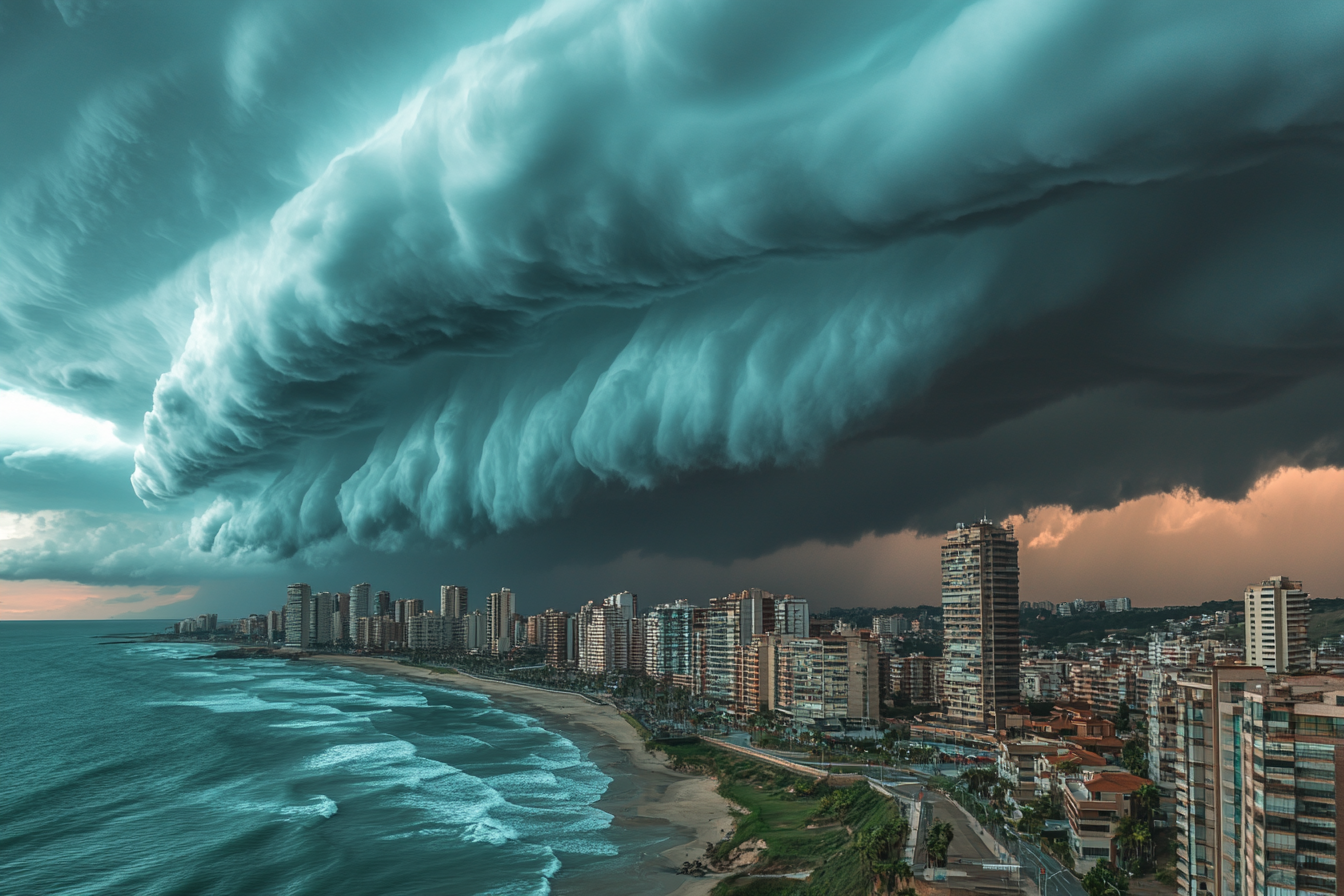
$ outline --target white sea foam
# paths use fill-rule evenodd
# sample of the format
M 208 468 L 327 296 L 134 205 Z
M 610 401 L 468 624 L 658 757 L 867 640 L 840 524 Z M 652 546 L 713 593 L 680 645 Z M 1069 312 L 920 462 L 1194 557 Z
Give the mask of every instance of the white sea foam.
M 595 835 L 585 838 L 562 838 L 548 837 L 545 844 L 556 852 L 582 855 L 603 856 L 614 856 L 619 854 L 619 849 L 612 843 L 604 837 Z
M 319 795 L 311 799 L 315 802 L 300 806 L 285 806 L 280 809 L 282 815 L 297 817 L 310 817 L 319 816 L 325 818 L 329 818 L 335 815 L 339 808 L 335 801 L 324 795 Z

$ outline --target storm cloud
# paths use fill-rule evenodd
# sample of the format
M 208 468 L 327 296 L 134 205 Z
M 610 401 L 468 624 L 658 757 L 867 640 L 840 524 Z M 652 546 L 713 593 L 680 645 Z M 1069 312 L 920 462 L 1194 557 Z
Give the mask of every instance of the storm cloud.
M 1234 499 L 1277 465 L 1338 465 L 1344 414 L 1344 10 L 1336 4 L 1123 5 L 995 0 L 964 4 L 556 3 L 474 18 L 406 4 L 374 30 L 354 6 L 217 7 L 187 30 L 164 8 L 136 64 L 96 89 L 73 87 L 46 148 L 11 137 L 0 209 L 0 375 L 7 384 L 113 422 L 136 449 L 132 488 L 160 517 L 183 518 L 163 547 L 131 549 L 135 563 L 233 565 L 353 544 L 382 551 L 453 547 L 514 553 L 537 565 L 644 550 L 729 561 L 812 539 L 848 543 L 870 532 L 944 529 L 953 514 L 1021 512 L 1048 503 L 1088 509 L 1183 486 Z M 70 19 L 36 14 L 0 36 L 74 34 L 109 53 L 134 14 L 115 5 Z M 32 555 L 8 552 L 7 576 L 38 568 Z M 104 542 L 83 537 L 78 557 L 96 558 Z

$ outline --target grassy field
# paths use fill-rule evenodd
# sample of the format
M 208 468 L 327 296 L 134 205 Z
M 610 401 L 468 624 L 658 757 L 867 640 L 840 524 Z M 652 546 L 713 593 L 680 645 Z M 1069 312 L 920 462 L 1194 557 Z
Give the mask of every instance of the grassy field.
M 726 857 L 741 843 L 761 837 L 768 846 L 753 872 L 775 874 L 814 868 L 810 881 L 742 876 L 726 879 L 717 886 L 714 893 L 747 896 L 787 893 L 799 896 L 864 896 L 871 891 L 871 882 L 852 846 L 853 836 L 869 826 L 889 821 L 897 810 L 894 803 L 861 784 L 841 792 L 807 778 L 704 744 L 667 747 L 668 756 L 676 766 L 713 773 L 720 781 L 719 792 L 746 811 L 737 823 L 734 835 L 716 849 L 716 857 Z

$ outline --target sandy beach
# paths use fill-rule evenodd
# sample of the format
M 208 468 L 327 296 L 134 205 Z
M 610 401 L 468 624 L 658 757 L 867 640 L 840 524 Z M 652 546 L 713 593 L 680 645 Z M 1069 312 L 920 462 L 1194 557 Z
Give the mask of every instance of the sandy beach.
M 335 663 L 371 673 L 389 674 L 464 690 L 483 692 L 507 707 L 511 705 L 564 729 L 580 726 L 593 734 L 589 755 L 614 781 L 597 806 L 615 817 L 614 823 L 634 827 L 643 819 L 662 819 L 694 836 L 686 842 L 645 858 L 645 873 L 640 875 L 639 888 L 643 893 L 655 888 L 674 896 L 706 896 L 720 877 L 686 878 L 672 874 L 683 862 L 703 858 L 706 843 L 719 840 L 734 825 L 729 803 L 716 792 L 717 782 L 711 778 L 672 771 L 660 758 L 645 751 L 642 740 L 628 722 L 611 706 L 593 703 L 578 694 L 542 690 L 521 685 L 476 678 L 463 674 L 440 674 L 424 669 L 401 665 L 393 660 L 373 657 L 311 656 L 302 661 Z M 570 891 L 563 879 L 555 880 L 555 893 L 560 894 Z M 600 896 L 601 891 L 585 885 L 585 895 Z

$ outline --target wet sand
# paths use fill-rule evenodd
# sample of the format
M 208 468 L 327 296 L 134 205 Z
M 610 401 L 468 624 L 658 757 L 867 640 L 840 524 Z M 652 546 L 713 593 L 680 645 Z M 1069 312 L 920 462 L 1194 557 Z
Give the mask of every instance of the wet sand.
M 618 882 L 566 879 L 563 869 L 553 882 L 555 896 L 581 892 L 586 896 L 635 892 L 667 893 L 671 896 L 707 896 L 722 874 L 693 879 L 673 874 L 685 862 L 703 858 L 707 842 L 716 842 L 734 826 L 729 802 L 716 793 L 717 782 L 712 778 L 673 771 L 657 756 L 645 751 L 642 740 L 631 725 L 610 705 L 593 703 L 578 694 L 549 691 L 461 674 L 439 674 L 426 669 L 400 665 L 394 660 L 373 657 L 311 656 L 302 660 L 339 664 L 368 673 L 387 674 L 486 694 L 504 706 L 538 716 L 549 727 L 561 728 L 574 739 L 613 781 L 596 806 L 614 817 L 613 823 L 631 832 L 660 819 L 682 830 L 691 840 L 652 854 L 641 854 L 640 870 Z

